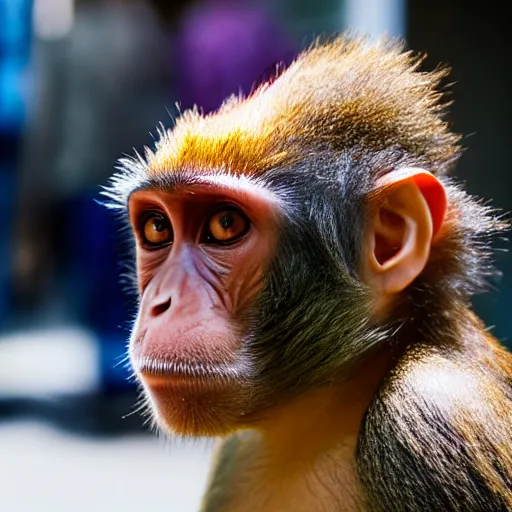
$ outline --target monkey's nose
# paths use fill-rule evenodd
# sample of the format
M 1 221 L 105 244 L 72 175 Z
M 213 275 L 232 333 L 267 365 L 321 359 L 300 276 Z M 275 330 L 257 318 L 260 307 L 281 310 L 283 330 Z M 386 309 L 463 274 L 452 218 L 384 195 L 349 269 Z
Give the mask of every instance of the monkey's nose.
M 157 317 L 159 316 L 169 309 L 171 305 L 171 299 L 172 298 L 168 297 L 167 298 L 160 300 L 155 300 L 155 302 L 151 307 L 150 312 L 150 316 L 153 317 Z

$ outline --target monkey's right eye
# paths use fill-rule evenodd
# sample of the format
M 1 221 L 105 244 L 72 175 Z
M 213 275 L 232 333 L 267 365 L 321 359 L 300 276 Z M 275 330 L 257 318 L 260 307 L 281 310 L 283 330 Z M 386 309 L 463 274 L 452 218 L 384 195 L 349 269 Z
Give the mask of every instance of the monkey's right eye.
M 155 247 L 170 244 L 173 240 L 173 231 L 169 220 L 166 216 L 159 212 L 151 212 L 143 217 L 141 233 L 142 234 L 143 242 L 146 245 Z

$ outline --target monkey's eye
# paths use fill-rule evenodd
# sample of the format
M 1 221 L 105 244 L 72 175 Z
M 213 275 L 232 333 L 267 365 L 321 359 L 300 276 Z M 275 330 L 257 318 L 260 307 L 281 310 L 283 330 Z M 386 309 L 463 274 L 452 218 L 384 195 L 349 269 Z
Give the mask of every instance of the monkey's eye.
M 157 212 L 150 212 L 143 218 L 142 225 L 143 242 L 147 245 L 152 246 L 156 246 L 167 245 L 173 241 L 173 234 L 171 225 L 167 217 L 161 213 Z
M 250 224 L 246 217 L 241 212 L 234 208 L 225 208 L 215 213 L 210 219 L 208 223 L 208 231 L 206 240 L 211 243 L 228 243 L 233 242 L 240 238 L 247 233 Z

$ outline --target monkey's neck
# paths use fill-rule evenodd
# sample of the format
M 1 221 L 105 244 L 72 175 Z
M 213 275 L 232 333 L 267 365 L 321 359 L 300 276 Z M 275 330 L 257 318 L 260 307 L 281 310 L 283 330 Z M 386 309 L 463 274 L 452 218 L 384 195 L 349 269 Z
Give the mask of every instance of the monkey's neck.
M 362 509 L 355 464 L 355 453 L 359 430 L 365 413 L 380 383 L 389 369 L 390 359 L 381 354 L 363 363 L 364 367 L 353 372 L 353 376 L 340 383 L 316 389 L 301 395 L 289 403 L 277 407 L 268 413 L 244 439 L 245 447 L 240 453 L 237 475 L 241 486 L 235 493 L 235 498 L 249 492 L 262 506 L 261 510 L 272 511 L 292 510 L 299 512 L 318 509 L 321 501 L 323 510 L 354 511 Z M 244 510 L 242 505 L 233 507 L 233 511 Z M 334 488 L 340 490 L 334 494 L 328 490 Z
M 269 418 L 262 421 L 258 428 L 273 457 L 282 470 L 288 464 L 298 467 L 310 464 L 315 461 L 318 454 L 327 452 L 330 447 L 344 446 L 348 448 L 355 448 L 360 425 L 364 415 L 379 385 L 389 369 L 389 358 L 372 357 L 372 360 L 361 363 L 357 370 L 352 372 L 352 376 L 341 382 L 312 390 L 299 396 L 285 405 L 281 405 L 265 417 Z

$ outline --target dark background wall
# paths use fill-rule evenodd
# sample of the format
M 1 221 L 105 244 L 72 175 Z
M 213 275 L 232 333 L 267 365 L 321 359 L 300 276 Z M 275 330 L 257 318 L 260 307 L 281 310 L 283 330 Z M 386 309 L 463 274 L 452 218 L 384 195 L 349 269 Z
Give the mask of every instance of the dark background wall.
M 512 102 L 510 96 L 512 89 L 512 45 L 510 19 L 508 12 L 509 3 L 495 0 L 484 2 L 429 0 L 425 1 L 409 0 L 407 7 L 408 11 L 407 42 L 412 49 L 429 53 L 425 66 L 430 70 L 440 63 L 448 64 L 452 70 L 448 82 L 455 82 L 450 88 L 450 97 L 454 102 L 450 109 L 449 119 L 453 124 L 453 129 L 465 136 L 463 143 L 466 150 L 455 171 L 455 175 L 466 183 L 469 192 L 491 200 L 493 204 L 508 213 L 512 211 L 512 169 L 510 161 L 510 150 L 512 143 Z M 510 253 L 497 253 L 498 266 L 505 274 L 496 283 L 496 291 L 476 298 L 474 306 L 489 326 L 495 326 L 493 332 L 510 344 L 512 337 L 512 259 Z M 510 243 L 500 245 L 510 247 Z

